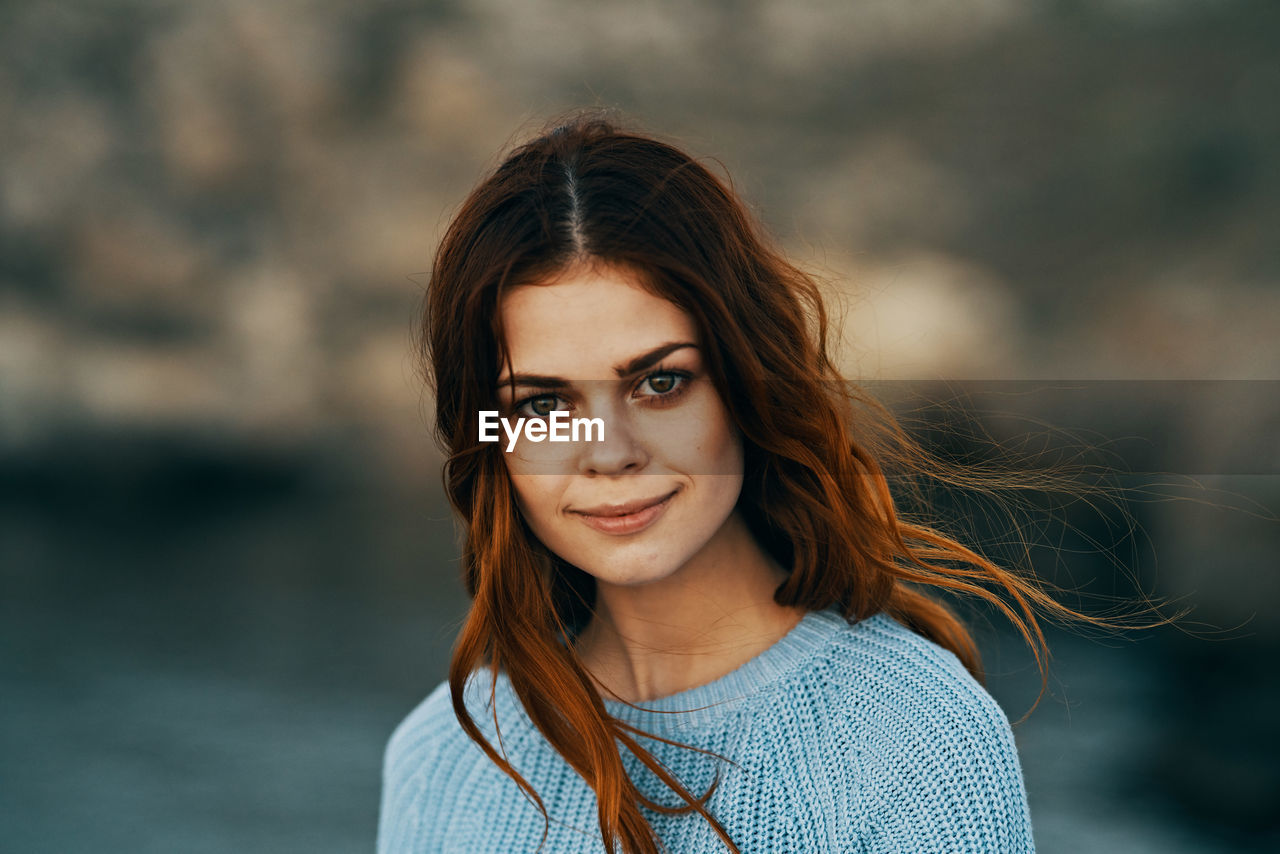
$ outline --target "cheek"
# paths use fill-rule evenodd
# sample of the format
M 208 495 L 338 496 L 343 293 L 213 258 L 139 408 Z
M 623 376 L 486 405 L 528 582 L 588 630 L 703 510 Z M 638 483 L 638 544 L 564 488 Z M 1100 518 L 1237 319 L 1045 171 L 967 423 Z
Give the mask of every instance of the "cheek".
M 696 458 L 689 461 L 688 470 L 693 474 L 741 475 L 743 470 L 743 454 L 740 434 L 717 397 L 712 396 L 698 411 L 692 412 L 688 433 L 691 440 L 686 445 Z
M 512 474 L 511 479 L 519 509 L 529 524 L 537 531 L 542 523 L 555 517 L 562 490 L 562 479 L 551 475 Z

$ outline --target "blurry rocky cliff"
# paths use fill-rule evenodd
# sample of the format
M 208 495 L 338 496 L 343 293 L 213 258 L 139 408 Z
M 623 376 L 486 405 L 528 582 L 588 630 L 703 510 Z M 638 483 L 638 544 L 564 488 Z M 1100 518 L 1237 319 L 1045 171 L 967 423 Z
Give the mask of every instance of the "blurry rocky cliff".
M 787 248 L 830 284 L 843 319 L 851 374 L 874 379 L 1275 380 L 1280 359 L 1280 116 L 1279 7 L 1269 2 L 1085 2 L 841 3 L 515 2 L 184 2 L 80 2 L 0 5 L 0 451 L 9 470 L 62 465 L 135 471 L 175 448 L 220 459 L 269 458 L 346 466 L 376 479 L 434 481 L 438 462 L 425 425 L 429 408 L 411 348 L 413 322 L 435 243 L 452 208 L 505 144 L 565 107 L 603 102 L 723 163 Z M 1209 407 L 1197 419 L 1169 426 L 1198 448 L 1240 445 L 1239 425 L 1258 424 L 1258 413 Z M 1275 470 L 1274 443 L 1263 442 L 1258 474 Z

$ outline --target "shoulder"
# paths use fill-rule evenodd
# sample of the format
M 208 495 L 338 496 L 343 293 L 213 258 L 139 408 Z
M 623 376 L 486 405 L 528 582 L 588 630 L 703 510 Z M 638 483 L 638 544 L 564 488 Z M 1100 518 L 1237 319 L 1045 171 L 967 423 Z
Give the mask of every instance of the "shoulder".
M 383 759 L 382 786 L 378 828 L 377 851 L 382 852 L 410 850 L 419 846 L 429 828 L 422 811 L 423 805 L 432 800 L 433 770 L 440 767 L 442 754 L 450 752 L 457 733 L 464 736 L 453 715 L 448 683 L 442 683 L 397 725 L 387 744 Z
M 493 762 L 463 728 L 456 715 L 449 683 L 441 683 L 403 719 L 389 738 L 384 754 L 378 840 L 378 851 L 434 849 L 460 815 L 475 813 L 484 803 L 524 804 L 519 787 Z M 487 669 L 473 671 L 462 693 L 466 711 L 486 742 L 499 749 L 522 774 L 530 766 L 544 767 L 549 750 L 518 701 L 505 674 L 499 674 L 496 683 Z
M 972 676 L 953 653 L 902 625 L 887 614 L 882 613 L 854 624 L 848 624 L 835 632 L 822 665 L 830 671 L 825 676 L 834 683 L 852 706 L 844 710 L 870 713 L 894 711 L 899 713 L 904 721 L 926 722 L 935 719 L 951 720 L 958 717 L 1005 729 L 1009 723 L 997 703 Z
M 463 789 L 486 790 L 491 764 L 480 748 L 463 730 L 455 714 L 449 683 L 442 682 L 400 722 L 388 740 L 383 757 L 382 788 L 378 828 L 378 852 L 392 852 L 435 847 L 441 828 L 441 817 L 457 805 L 452 802 Z M 464 694 L 468 710 L 486 738 L 491 737 L 485 718 L 492 719 L 486 706 L 489 690 L 489 675 L 482 671 L 472 675 Z M 468 781 L 466 786 L 455 785 L 460 781 Z
M 448 776 L 448 767 L 488 758 L 463 729 L 455 712 L 449 682 L 441 683 L 399 723 L 388 740 L 384 755 L 384 784 L 396 784 L 416 775 Z M 477 670 L 470 677 L 464 690 L 464 702 L 470 716 L 487 740 L 495 738 L 492 722 L 496 714 L 502 721 L 504 743 L 509 749 L 514 741 L 520 741 L 521 726 L 527 719 L 509 691 L 505 676 L 499 676 L 495 691 L 491 691 L 491 674 L 486 670 Z
M 457 724 L 452 705 L 448 682 L 442 682 L 400 722 L 388 740 L 384 754 L 384 781 L 401 779 L 433 766 L 439 755 L 457 735 L 464 735 Z
M 899 850 L 969 852 L 1033 850 L 1025 791 L 1012 733 L 1004 711 L 951 652 L 920 636 L 883 613 L 837 630 L 817 665 L 828 705 L 829 723 L 843 770 L 859 803 L 857 821 L 872 850 Z

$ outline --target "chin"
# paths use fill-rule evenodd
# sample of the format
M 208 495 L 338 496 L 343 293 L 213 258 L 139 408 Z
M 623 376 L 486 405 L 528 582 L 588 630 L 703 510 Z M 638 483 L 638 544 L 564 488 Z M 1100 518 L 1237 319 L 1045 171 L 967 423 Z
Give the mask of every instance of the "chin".
M 598 555 L 579 563 L 570 561 L 601 583 L 622 587 L 639 587 L 669 578 L 677 572 L 683 562 L 670 558 L 664 558 L 656 556 L 631 559 L 616 555 Z
M 638 587 L 664 580 L 674 574 L 674 569 L 657 569 L 646 567 L 642 567 L 631 570 L 624 568 L 620 571 L 618 567 L 611 567 L 608 571 L 599 573 L 589 572 L 598 582 L 620 587 Z

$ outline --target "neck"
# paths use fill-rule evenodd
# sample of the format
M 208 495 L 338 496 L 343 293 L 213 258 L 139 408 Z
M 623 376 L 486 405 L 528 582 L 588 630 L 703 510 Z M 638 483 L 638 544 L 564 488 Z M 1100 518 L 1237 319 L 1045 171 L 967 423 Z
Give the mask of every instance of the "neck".
M 800 620 L 804 610 L 776 604 L 772 593 L 785 579 L 785 573 L 759 546 L 735 513 L 701 552 L 673 574 L 655 583 L 633 586 L 598 583 L 594 618 L 578 638 L 577 651 L 605 697 L 635 703 L 685 691 L 727 675 L 774 644 Z

